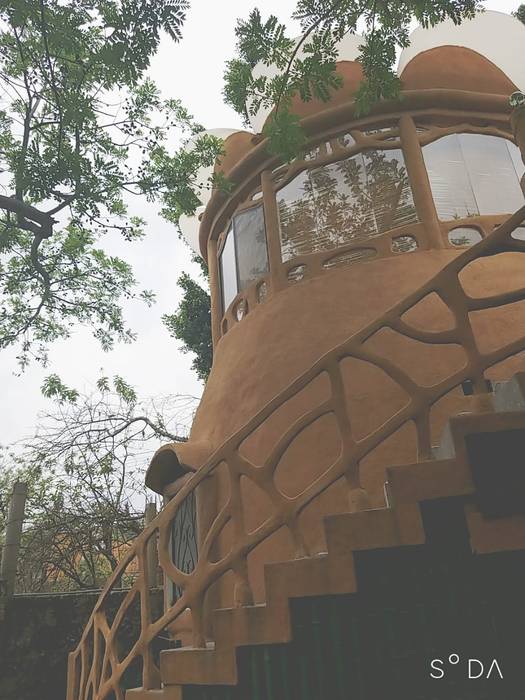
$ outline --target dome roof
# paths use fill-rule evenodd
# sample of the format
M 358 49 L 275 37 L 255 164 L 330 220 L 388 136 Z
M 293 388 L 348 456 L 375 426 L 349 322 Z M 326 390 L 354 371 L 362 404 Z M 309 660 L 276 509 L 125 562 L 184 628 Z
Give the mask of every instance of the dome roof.
M 398 67 L 404 90 L 449 89 L 500 95 L 509 95 L 517 89 L 525 90 L 525 62 L 520 60 L 525 40 L 525 25 L 511 15 L 493 11 L 484 11 L 458 25 L 448 20 L 428 29 L 419 27 L 410 34 L 410 45 L 401 52 Z M 310 116 L 351 100 L 362 79 L 362 69 L 357 60 L 362 37 L 348 34 L 338 44 L 337 71 L 342 78 L 342 87 L 332 92 L 332 99 L 327 103 L 315 99 L 306 103 L 297 98 L 292 101 L 294 111 L 302 117 Z M 262 106 L 250 120 L 254 133 L 235 129 L 215 129 L 205 132 L 225 139 L 225 153 L 216 164 L 226 175 L 254 145 L 254 135 L 261 132 L 271 110 Z M 212 193 L 208 188 L 199 192 L 203 204 L 193 217 L 181 216 L 180 225 L 184 237 L 195 252 L 200 255 L 199 240 L 200 218 Z M 255 77 L 263 75 L 271 77 L 277 74 L 277 68 L 260 63 L 252 70 Z M 212 167 L 200 169 L 199 179 L 205 183 L 212 173 Z M 303 50 L 299 48 L 298 57 L 304 56 Z
M 359 47 L 363 40 L 361 36 L 348 34 L 337 44 L 338 52 L 338 63 L 346 62 L 350 64 L 355 62 L 357 73 L 362 74 L 361 69 L 356 62 L 359 54 Z M 261 107 L 256 114 L 250 117 L 250 122 L 254 132 L 260 133 L 268 116 L 271 112 L 271 108 Z M 258 63 L 251 72 L 255 79 L 263 75 L 269 78 L 275 77 L 279 72 L 274 65 L 268 66 L 262 63 Z M 297 57 L 302 59 L 305 55 L 302 46 L 298 52 Z M 311 103 L 300 102 L 301 106 L 306 107 L 307 105 L 318 104 L 314 99 Z M 345 82 L 345 76 L 343 73 L 342 77 Z M 296 42 L 300 41 L 297 38 Z M 343 83 L 343 90 L 345 86 Z
M 205 186 L 212 174 L 214 169 L 213 165 L 208 167 L 201 167 L 197 173 L 197 181 L 203 185 L 197 189 L 197 193 L 202 203 L 197 209 L 193 216 L 182 215 L 179 220 L 179 226 L 183 236 L 188 244 L 197 255 L 201 254 L 199 243 L 199 237 L 200 217 L 204 211 L 211 196 L 211 189 Z M 225 128 L 208 129 L 204 133 L 224 140 L 225 143 L 231 135 L 238 133 L 238 130 Z M 195 143 L 195 138 L 188 143 L 188 149 L 191 150 Z
M 484 65 L 481 59 L 485 59 L 485 65 L 491 64 L 507 79 L 508 83 L 519 88 L 525 88 L 525 64 L 520 59 L 525 43 L 525 25 L 511 15 L 493 11 L 485 11 L 477 14 L 473 19 L 465 20 L 457 26 L 449 19 L 429 29 L 419 27 L 410 34 L 410 45 L 401 52 L 397 73 L 403 78 L 411 62 L 420 60 L 432 50 L 435 61 L 432 65 L 427 62 L 427 79 L 435 81 L 435 74 L 443 73 L 442 59 L 448 53 L 452 60 L 461 60 L 460 56 L 468 57 L 467 52 L 447 51 L 453 48 L 469 50 L 468 62 L 478 60 L 478 66 Z M 465 89 L 473 89 L 470 83 L 465 79 L 462 84 Z M 452 84 L 445 86 L 452 89 L 456 88 L 456 79 Z M 491 71 L 490 86 L 495 71 Z

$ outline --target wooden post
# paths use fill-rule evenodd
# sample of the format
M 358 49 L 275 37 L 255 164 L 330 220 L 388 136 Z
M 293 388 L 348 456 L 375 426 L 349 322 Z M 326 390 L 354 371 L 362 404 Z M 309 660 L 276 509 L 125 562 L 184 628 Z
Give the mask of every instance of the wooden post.
M 23 482 L 15 482 L 10 501 L 0 568 L 0 579 L 2 586 L 2 592 L 3 596 L 8 597 L 12 596 L 15 590 L 18 558 L 21 540 L 23 522 L 24 518 L 25 504 L 27 496 L 27 484 Z
M 158 586 L 158 559 L 157 538 L 156 534 L 150 538 L 147 544 L 147 559 L 148 581 L 150 589 Z M 153 521 L 157 514 L 156 502 L 151 502 L 146 504 L 145 511 L 145 528 Z

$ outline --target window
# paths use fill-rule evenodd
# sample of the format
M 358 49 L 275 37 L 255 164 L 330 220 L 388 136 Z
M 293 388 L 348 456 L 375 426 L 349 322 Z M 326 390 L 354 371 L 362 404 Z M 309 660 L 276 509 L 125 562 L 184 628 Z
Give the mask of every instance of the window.
M 402 152 L 398 149 L 381 151 L 373 150 L 315 169 L 303 171 L 277 193 L 283 260 L 323 250 L 329 250 L 353 242 L 360 242 L 401 226 L 417 222 L 417 215 Z
M 236 266 L 235 245 L 233 231 L 231 226 L 228 232 L 226 238 L 220 258 L 221 284 L 222 288 L 223 308 L 225 311 L 238 293 Z
M 171 547 L 171 552 L 172 560 L 176 567 L 181 571 L 188 574 L 192 572 L 197 564 L 198 556 L 197 540 L 196 507 L 195 493 L 192 490 L 181 503 L 172 522 Z M 173 585 L 173 603 L 182 596 L 182 590 L 179 586 Z
M 506 139 L 493 136 L 474 134 L 454 134 L 440 139 L 424 147 L 423 154 L 438 215 L 441 220 L 449 220 L 472 217 L 478 215 L 511 213 L 523 205 L 524 198 L 521 183 L 525 170 L 517 147 Z
M 268 259 L 266 238 L 263 209 L 261 205 L 241 212 L 234 217 L 223 246 L 219 261 L 222 291 L 223 313 L 227 309 L 237 294 L 265 274 L 268 270 Z
M 262 207 L 257 207 L 239 213 L 234 219 L 234 228 L 237 256 L 237 263 L 239 287 L 239 291 L 244 289 L 257 279 L 264 275 L 268 270 L 268 262 L 265 227 Z

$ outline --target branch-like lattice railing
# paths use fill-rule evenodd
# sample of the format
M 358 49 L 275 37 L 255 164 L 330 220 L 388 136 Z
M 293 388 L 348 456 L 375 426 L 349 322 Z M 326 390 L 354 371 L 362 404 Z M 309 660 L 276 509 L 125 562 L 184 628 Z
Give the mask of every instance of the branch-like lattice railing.
M 525 242 L 516 232 L 525 218 L 525 206 L 477 244 L 456 257 L 428 282 L 369 325 L 327 353 L 269 403 L 240 430 L 230 437 L 190 479 L 137 539 L 106 585 L 89 620 L 77 649 L 70 656 L 68 683 L 68 700 L 124 700 L 125 677 L 137 664 L 141 667 L 143 688 L 160 688 L 160 676 L 156 655 L 158 639 L 177 618 L 191 610 L 194 646 L 205 647 L 204 598 L 211 586 L 226 575 L 233 576 L 234 600 L 237 605 L 251 604 L 252 596 L 248 576 L 247 555 L 283 526 L 291 535 L 297 557 L 307 556 L 308 552 L 299 524 L 299 515 L 341 477 L 345 479 L 349 489 L 367 501 L 361 485 L 359 462 L 408 422 L 415 424 L 419 459 L 429 458 L 431 451 L 430 410 L 435 403 L 466 380 L 472 381 L 474 393 L 487 393 L 485 370 L 525 350 L 524 333 L 489 350 L 481 348 L 472 323 L 471 313 L 507 306 L 525 300 L 525 285 L 519 288 L 475 298 L 465 292 L 463 275 L 467 267 L 480 259 L 508 252 L 525 253 Z M 382 370 L 409 396 L 406 405 L 364 436 L 355 437 L 346 401 L 341 364 L 345 358 L 355 358 Z M 173 521 L 186 498 L 209 476 L 225 465 L 229 485 L 229 497 L 202 538 L 197 564 L 191 573 L 184 573 L 172 562 L 170 542 Z M 335 417 L 341 438 L 341 451 L 330 466 L 295 497 L 283 494 L 276 485 L 275 472 L 283 455 L 297 435 L 328 414 Z M 395 362 L 371 349 L 369 341 L 383 329 L 428 346 L 461 346 L 465 363 L 431 386 L 422 386 Z M 240 446 L 285 403 L 323 374 L 329 378 L 330 397 L 289 425 L 262 464 L 254 464 L 241 454 Z M 155 572 L 148 571 L 147 543 L 158 536 L 159 564 L 180 593 L 173 604 L 156 619 L 152 616 L 149 588 Z M 454 318 L 449 330 L 424 330 L 409 323 L 404 317 L 429 295 L 437 295 Z M 248 504 L 243 501 L 241 476 L 251 480 L 268 498 L 267 518 L 254 530 L 249 532 L 245 524 Z M 140 573 L 114 615 L 110 612 L 110 596 L 129 566 L 136 567 Z M 140 612 L 140 626 L 134 644 L 124 649 L 119 642 L 120 632 L 135 607 Z M 226 525 L 231 529 L 231 548 L 223 557 L 217 557 L 217 544 Z

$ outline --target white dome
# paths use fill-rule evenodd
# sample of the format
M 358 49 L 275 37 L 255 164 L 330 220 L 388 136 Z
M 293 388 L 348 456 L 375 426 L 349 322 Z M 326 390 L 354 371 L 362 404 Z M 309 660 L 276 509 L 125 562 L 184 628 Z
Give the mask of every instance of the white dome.
M 211 188 L 206 186 L 213 173 L 213 165 L 206 167 L 201 167 L 197 173 L 197 182 L 203 185 L 197 189 L 197 193 L 202 203 L 197 209 L 193 216 L 182 215 L 179 221 L 179 225 L 183 236 L 188 244 L 197 255 L 200 255 L 199 236 L 200 221 L 198 217 L 203 213 L 211 196 Z M 239 129 L 216 128 L 207 130 L 198 135 L 207 134 L 225 140 L 232 134 L 239 131 Z M 191 150 L 198 136 L 188 142 L 187 149 Z

